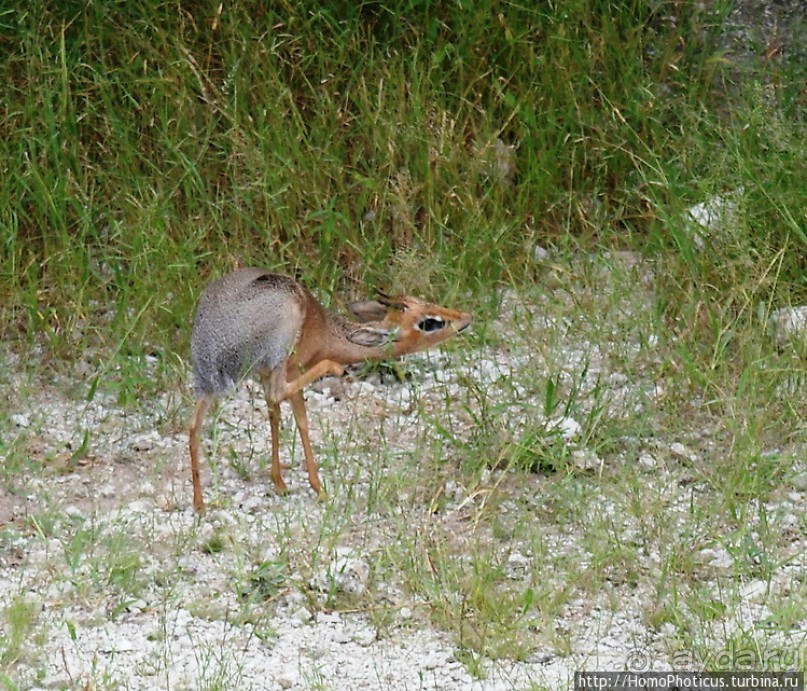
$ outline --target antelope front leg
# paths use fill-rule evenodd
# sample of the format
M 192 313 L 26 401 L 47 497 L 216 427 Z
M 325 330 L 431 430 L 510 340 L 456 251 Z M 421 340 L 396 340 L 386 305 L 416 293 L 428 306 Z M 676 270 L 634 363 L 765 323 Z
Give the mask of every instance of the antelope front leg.
M 323 493 L 310 441 L 307 414 L 305 403 L 302 392 L 299 391 L 290 397 L 290 401 L 297 426 L 301 437 L 310 486 L 314 492 L 321 496 Z
M 341 376 L 344 372 L 344 367 L 336 362 L 329 360 L 322 360 L 297 378 L 285 384 L 283 388 L 283 400 L 290 398 L 309 384 L 319 378 L 326 375 Z

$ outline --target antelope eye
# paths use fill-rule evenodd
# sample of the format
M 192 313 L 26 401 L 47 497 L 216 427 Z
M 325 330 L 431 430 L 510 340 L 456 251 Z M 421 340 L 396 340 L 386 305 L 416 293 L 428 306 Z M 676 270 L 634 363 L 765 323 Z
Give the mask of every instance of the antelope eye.
M 445 320 L 441 318 L 429 316 L 421 320 L 418 324 L 419 329 L 424 332 L 432 332 L 440 330 L 445 327 Z

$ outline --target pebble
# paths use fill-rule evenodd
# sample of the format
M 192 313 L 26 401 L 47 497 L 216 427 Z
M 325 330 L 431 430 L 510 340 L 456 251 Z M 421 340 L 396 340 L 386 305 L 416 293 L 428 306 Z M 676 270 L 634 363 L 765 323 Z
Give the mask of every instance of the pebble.
M 13 413 L 10 417 L 11 422 L 16 426 L 22 428 L 26 428 L 30 427 L 30 420 L 29 416 L 21 413 Z
M 638 462 L 643 468 L 648 469 L 653 469 L 657 467 L 657 460 L 652 454 L 644 452 L 640 454 L 638 458 Z
M 690 461 L 696 460 L 696 457 L 683 443 L 675 442 L 669 445 L 668 449 L 671 454 L 672 455 L 679 458 Z
M 539 245 L 535 245 L 533 252 L 533 258 L 536 263 L 543 263 L 549 261 L 551 257 L 550 251 Z
M 296 683 L 296 679 L 292 676 L 288 674 L 283 673 L 278 676 L 276 680 L 281 689 L 289 689 L 293 687 Z
M 745 600 L 749 600 L 755 602 L 762 602 L 767 598 L 768 592 L 768 584 L 766 581 L 758 580 L 753 580 L 743 585 L 740 590 L 740 596 Z
M 597 456 L 597 454 L 590 450 L 585 448 L 580 449 L 572 449 L 572 462 L 577 469 L 587 471 L 594 471 L 602 468 L 603 462 L 601 458 Z
M 305 607 L 298 607 L 291 615 L 292 621 L 298 625 L 307 624 L 313 620 L 313 616 L 310 610 Z
M 721 545 L 717 545 L 717 546 L 701 550 L 701 554 L 704 559 L 708 560 L 708 564 L 712 567 L 723 569 L 731 569 L 734 564 L 734 559 L 730 553 Z
M 784 347 L 792 343 L 799 343 L 803 346 L 807 346 L 807 306 L 786 307 L 775 311 L 769 317 L 768 324 L 773 333 L 776 344 L 780 347 Z
M 352 595 L 362 595 L 367 589 L 370 577 L 370 568 L 366 561 L 356 555 L 354 551 L 348 548 L 338 548 L 334 557 L 327 567 L 321 569 L 311 581 L 311 585 L 323 592 L 329 592 L 334 586 L 337 591 Z
M 557 431 L 565 440 L 570 441 L 581 435 L 582 431 L 582 427 L 579 422 L 569 416 L 564 416 L 559 418 L 555 418 L 549 421 L 547 425 L 548 430 Z

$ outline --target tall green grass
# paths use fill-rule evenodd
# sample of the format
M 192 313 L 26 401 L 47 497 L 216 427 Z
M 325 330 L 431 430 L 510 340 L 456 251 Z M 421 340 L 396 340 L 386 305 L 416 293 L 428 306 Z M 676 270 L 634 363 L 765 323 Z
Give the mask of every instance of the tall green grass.
M 654 186 L 674 175 L 678 186 L 692 188 L 690 159 L 700 143 L 686 127 L 693 112 L 712 123 L 708 108 L 721 62 L 715 59 L 715 39 L 725 8 L 713 4 L 577 1 L 565 3 L 506 3 L 491 6 L 457 2 L 320 3 L 18 2 L 0 13 L 3 83 L 0 89 L 0 212 L 4 333 L 40 338 L 63 355 L 88 337 L 110 344 L 125 334 L 130 343 L 164 344 L 185 328 L 194 296 L 208 278 L 240 263 L 256 263 L 297 273 L 313 283 L 354 291 L 392 277 L 406 284 L 413 255 L 440 268 L 431 274 L 441 290 L 525 279 L 534 242 L 630 242 L 653 226 L 660 194 Z M 515 147 L 513 186 L 498 179 L 493 165 L 496 139 Z M 105 316 L 113 328 L 95 328 Z

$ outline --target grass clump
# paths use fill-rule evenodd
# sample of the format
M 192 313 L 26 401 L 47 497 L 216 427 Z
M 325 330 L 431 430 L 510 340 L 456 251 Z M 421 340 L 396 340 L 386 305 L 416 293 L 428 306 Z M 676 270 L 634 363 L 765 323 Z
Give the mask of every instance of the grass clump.
M 3 635 L 0 641 L 0 661 L 5 669 L 10 669 L 24 654 L 25 645 L 32 641 L 40 611 L 40 605 L 29 597 L 17 596 L 6 606 L 3 612 Z

